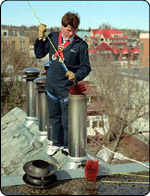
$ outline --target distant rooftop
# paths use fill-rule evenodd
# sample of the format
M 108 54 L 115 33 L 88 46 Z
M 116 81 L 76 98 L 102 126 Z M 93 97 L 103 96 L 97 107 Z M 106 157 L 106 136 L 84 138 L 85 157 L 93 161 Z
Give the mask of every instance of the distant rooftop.
M 90 36 L 95 38 L 96 36 L 97 38 L 101 36 L 101 35 L 105 37 L 103 38 L 118 39 L 128 39 L 128 37 L 122 33 L 122 32 L 117 29 L 91 29 L 92 35 Z
M 80 31 L 76 33 L 80 38 L 90 37 L 88 36 L 90 36 L 90 32 L 84 31 Z

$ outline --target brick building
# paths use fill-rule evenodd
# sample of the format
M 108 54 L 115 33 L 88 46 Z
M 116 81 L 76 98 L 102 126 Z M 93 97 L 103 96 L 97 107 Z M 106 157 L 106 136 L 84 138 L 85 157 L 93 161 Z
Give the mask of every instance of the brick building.
M 140 45 L 140 65 L 143 66 L 149 66 L 149 33 L 140 33 L 140 42 L 139 40 L 140 44 L 139 47 Z
M 11 32 L 7 30 L 1 30 L 1 37 L 3 42 L 4 40 L 4 43 L 9 44 L 13 47 L 18 50 L 25 51 L 29 52 L 29 37 L 22 36 L 21 37 L 19 32 Z

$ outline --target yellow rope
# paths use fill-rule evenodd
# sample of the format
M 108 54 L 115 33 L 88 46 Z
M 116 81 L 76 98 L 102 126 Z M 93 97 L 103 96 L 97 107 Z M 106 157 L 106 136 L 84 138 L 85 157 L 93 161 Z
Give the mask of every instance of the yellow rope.
M 125 175 L 139 177 L 149 178 L 149 176 L 145 175 L 132 174 L 128 173 L 123 173 L 113 172 L 102 170 L 101 172 L 111 173 L 112 174 Z M 149 182 L 134 182 L 120 181 L 102 181 L 100 182 L 109 183 L 130 183 L 133 184 L 131 183 L 140 184 L 149 184 Z
M 149 178 L 149 176 L 145 175 L 132 174 L 128 173 L 120 173 L 116 172 L 104 171 L 102 170 L 101 172 L 111 173 L 112 174 L 125 175 L 131 176 L 142 177 Z
M 63 62 L 63 64 L 65 68 L 67 72 L 68 70 L 68 69 L 65 64 L 64 61 L 65 60 L 62 60 L 59 54 L 51 40 L 47 34 L 46 32 L 45 34 L 48 39 L 54 50 L 57 54 L 59 58 L 59 60 L 62 64 Z M 28 3 L 35 16 L 39 23 L 40 24 L 41 24 L 40 20 L 37 15 L 30 2 L 28 1 L 30 0 L 27 0 Z
M 149 184 L 149 182 L 134 182 L 120 181 L 102 181 L 100 182 L 107 183 L 123 183 L 136 184 Z
M 28 3 L 34 14 L 40 24 L 41 24 L 41 23 L 37 15 L 29 1 L 27 0 Z

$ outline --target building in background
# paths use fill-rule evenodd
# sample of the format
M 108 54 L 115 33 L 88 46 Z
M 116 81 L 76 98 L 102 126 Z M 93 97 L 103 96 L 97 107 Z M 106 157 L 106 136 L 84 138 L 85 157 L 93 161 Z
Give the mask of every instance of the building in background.
M 108 58 L 110 58 L 115 62 L 120 62 L 122 66 L 130 65 L 130 66 L 134 65 L 138 66 L 139 62 L 139 47 L 138 42 L 135 38 L 134 41 L 136 40 L 136 43 L 132 44 L 128 42 L 128 37 L 125 35 L 120 31 L 116 29 L 92 29 L 89 38 L 90 42 L 88 42 L 89 48 L 89 52 L 90 56 L 102 55 L 107 54 L 108 56 Z
M 84 40 L 86 41 L 90 35 L 90 32 L 86 31 L 79 31 L 76 33 L 77 35 L 78 36 Z
M 15 48 L 15 49 L 23 51 L 29 52 L 29 37 L 21 36 L 19 32 L 6 30 L 1 30 L 1 36 L 2 42 L 3 40 L 5 44 L 8 44 Z
M 116 29 L 91 29 L 91 33 L 89 37 L 91 40 L 91 44 L 96 45 L 98 45 L 104 42 L 109 46 L 112 47 L 116 45 L 120 48 L 123 48 L 126 44 L 127 46 L 128 41 L 128 37 L 118 30 Z M 93 40 L 93 44 L 92 42 Z
M 140 47 L 139 46 L 140 52 L 140 65 L 143 66 L 149 66 L 149 33 L 140 33 L 140 38 L 139 43 L 140 41 L 139 45 Z

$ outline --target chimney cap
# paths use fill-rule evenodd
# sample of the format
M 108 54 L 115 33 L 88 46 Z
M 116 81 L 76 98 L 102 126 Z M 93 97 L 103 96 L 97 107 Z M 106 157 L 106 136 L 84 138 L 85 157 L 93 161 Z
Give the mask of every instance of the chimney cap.
M 26 68 L 22 71 L 26 74 L 36 74 L 36 75 L 40 73 L 41 71 L 41 69 L 37 68 Z
M 46 80 L 46 76 L 42 77 L 39 77 L 34 80 L 35 83 L 36 81 L 36 84 L 45 84 Z

